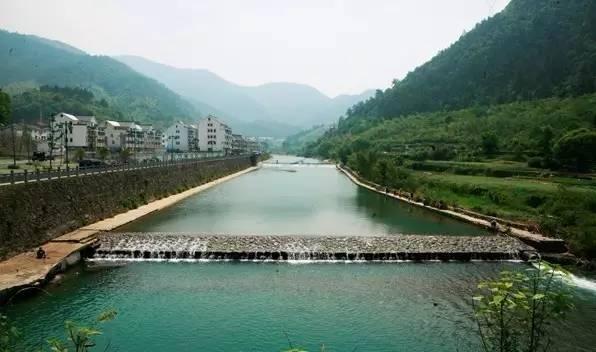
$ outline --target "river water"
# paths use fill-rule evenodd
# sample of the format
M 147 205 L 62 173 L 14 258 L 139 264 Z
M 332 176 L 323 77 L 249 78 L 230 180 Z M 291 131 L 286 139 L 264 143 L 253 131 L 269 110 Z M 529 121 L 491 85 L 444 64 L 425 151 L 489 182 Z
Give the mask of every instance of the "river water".
M 220 186 L 209 189 L 172 207 L 123 227 L 120 231 L 202 232 L 206 233 L 287 235 L 296 234 L 329 235 L 350 235 L 423 234 L 477 235 L 486 234 L 483 229 L 390 199 L 355 185 L 344 175 L 337 171 L 333 165 L 315 166 L 297 166 L 277 164 L 272 159 L 259 170 L 231 180 Z M 292 162 L 300 159 L 289 157 L 277 157 L 280 163 Z M 312 159 L 303 159 L 307 162 L 317 162 Z
M 63 336 L 63 321 L 67 319 L 89 323 L 103 310 L 114 308 L 120 312 L 115 320 L 103 326 L 104 334 L 97 339 L 102 348 L 109 343 L 113 351 L 277 351 L 291 344 L 316 351 L 324 344 L 327 351 L 478 351 L 479 347 L 472 320 L 470 299 L 479 280 L 496 276 L 500 270 L 524 270 L 525 264 L 502 262 L 439 263 L 330 263 L 322 264 L 203 262 L 136 262 L 116 267 L 90 263 L 72 270 L 59 285 L 50 286 L 46 293 L 14 302 L 7 311 L 25 335 L 28 346 L 32 348 L 50 336 Z M 173 231 L 242 234 L 397 234 L 404 233 L 485 234 L 482 230 L 383 198 L 371 192 L 356 188 L 346 177 L 329 167 L 273 165 L 222 184 L 158 213 L 126 226 L 125 231 Z M 575 294 L 576 310 L 556 329 L 557 351 L 596 351 L 596 292 L 578 287 Z

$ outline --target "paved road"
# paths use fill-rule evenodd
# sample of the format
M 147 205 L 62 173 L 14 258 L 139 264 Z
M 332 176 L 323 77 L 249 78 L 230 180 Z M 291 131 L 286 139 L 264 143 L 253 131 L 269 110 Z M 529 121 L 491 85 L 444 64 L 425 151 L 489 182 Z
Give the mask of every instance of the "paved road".
M 238 157 L 237 155 L 232 157 L 222 157 L 199 159 L 189 159 L 165 162 L 144 163 L 136 164 L 127 164 L 103 167 L 74 168 L 68 169 L 56 169 L 52 171 L 40 170 L 37 172 L 29 172 L 25 173 L 20 171 L 12 173 L 0 174 L 0 186 L 6 186 L 28 182 L 47 181 L 68 177 L 75 177 L 100 174 L 153 168 L 160 167 L 167 167 L 192 163 L 201 163 Z

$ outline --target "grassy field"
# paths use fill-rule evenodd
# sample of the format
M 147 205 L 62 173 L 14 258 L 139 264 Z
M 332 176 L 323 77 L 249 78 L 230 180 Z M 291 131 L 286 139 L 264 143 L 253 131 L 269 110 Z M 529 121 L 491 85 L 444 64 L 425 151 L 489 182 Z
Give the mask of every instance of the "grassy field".
M 459 175 L 445 172 L 411 171 L 409 178 L 414 179 L 415 192 L 424 198 L 435 201 L 439 200 L 447 204 L 506 219 L 524 222 L 535 226 L 544 234 L 566 238 L 575 253 L 592 258 L 596 257 L 596 182 L 592 179 L 582 179 L 567 177 L 549 177 L 543 178 L 521 177 L 495 177 L 472 175 Z

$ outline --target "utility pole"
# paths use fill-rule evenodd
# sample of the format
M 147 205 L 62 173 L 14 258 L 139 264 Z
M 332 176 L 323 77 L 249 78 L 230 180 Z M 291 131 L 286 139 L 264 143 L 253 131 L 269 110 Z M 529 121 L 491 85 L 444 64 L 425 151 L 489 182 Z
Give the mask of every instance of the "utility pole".
M 64 135 L 65 149 L 65 161 L 67 167 L 69 163 L 68 146 L 69 132 L 70 132 L 72 136 L 72 122 L 64 122 L 66 123 L 63 123 L 64 132 L 63 130 Z
M 11 125 L 12 141 L 13 157 L 13 169 L 16 169 L 16 140 L 15 125 L 14 120 L 13 123 Z
M 50 115 L 49 124 L 49 139 L 48 144 L 49 148 L 49 152 L 50 170 L 52 169 L 53 154 L 54 146 L 55 146 L 54 131 L 55 114 Z

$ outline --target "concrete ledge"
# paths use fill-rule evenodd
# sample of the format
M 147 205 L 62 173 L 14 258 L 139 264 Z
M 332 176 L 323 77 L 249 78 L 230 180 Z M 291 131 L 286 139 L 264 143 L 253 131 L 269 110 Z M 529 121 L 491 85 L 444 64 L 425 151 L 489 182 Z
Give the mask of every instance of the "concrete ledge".
M 77 262 L 81 257 L 79 253 L 92 245 L 96 240 L 82 243 L 50 242 L 43 245 L 46 255 L 46 259 L 36 259 L 36 249 L 18 255 L 0 263 L 0 304 L 2 304 L 11 297 L 14 293 L 23 288 L 31 286 L 41 286 L 51 279 L 55 273 L 65 270 L 69 266 Z

